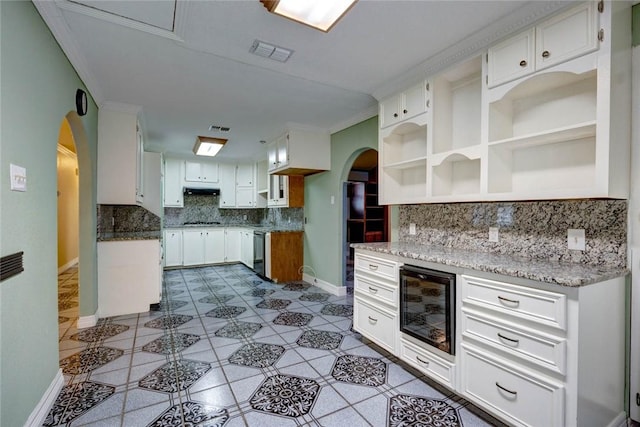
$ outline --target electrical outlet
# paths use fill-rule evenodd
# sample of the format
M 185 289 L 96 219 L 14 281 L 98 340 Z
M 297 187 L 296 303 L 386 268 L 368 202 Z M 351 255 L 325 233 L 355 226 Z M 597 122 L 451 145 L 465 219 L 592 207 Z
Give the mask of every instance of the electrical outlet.
M 416 224 L 414 223 L 410 223 L 409 226 L 409 234 L 412 235 L 416 235 Z
M 568 249 L 573 250 L 578 250 L 585 251 L 585 229 L 568 229 L 567 241 L 568 243 Z
M 489 230 L 489 237 L 488 237 L 490 242 L 499 242 L 499 231 L 498 227 L 490 227 Z

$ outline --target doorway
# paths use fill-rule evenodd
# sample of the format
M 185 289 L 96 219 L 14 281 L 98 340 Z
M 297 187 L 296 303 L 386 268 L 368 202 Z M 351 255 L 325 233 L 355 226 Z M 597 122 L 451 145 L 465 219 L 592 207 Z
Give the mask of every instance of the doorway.
M 347 180 L 343 185 L 343 203 L 344 233 L 345 239 L 343 246 L 344 278 L 343 282 L 349 294 L 353 293 L 354 277 L 354 250 L 349 246 L 353 243 L 374 242 L 388 241 L 389 233 L 389 218 L 387 206 L 378 205 L 378 154 L 376 150 L 370 149 L 361 153 L 353 162 Z

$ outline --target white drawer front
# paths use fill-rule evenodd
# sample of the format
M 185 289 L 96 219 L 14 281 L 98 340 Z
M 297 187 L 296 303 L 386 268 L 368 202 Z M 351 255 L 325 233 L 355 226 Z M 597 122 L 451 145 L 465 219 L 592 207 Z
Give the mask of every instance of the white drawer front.
M 464 303 L 474 304 L 542 324 L 566 330 L 566 295 L 558 293 L 545 291 L 532 288 L 463 275 L 462 292 L 462 298 Z
M 463 371 L 461 375 L 462 391 L 467 397 L 486 405 L 486 409 L 491 410 L 512 420 L 516 425 L 531 426 L 564 426 L 564 389 L 562 385 L 538 378 L 516 370 L 479 352 L 473 351 L 463 345 L 462 357 Z
M 494 319 L 468 312 L 463 309 L 462 324 L 463 337 L 477 339 L 493 347 L 559 373 L 566 374 L 566 339 L 547 335 L 543 335 L 530 331 L 506 325 Z
M 355 290 L 363 295 L 391 305 L 394 307 L 398 307 L 397 285 L 396 287 L 367 278 L 360 275 L 355 275 L 354 286 Z
M 401 359 L 440 382 L 452 388 L 453 388 L 455 383 L 454 378 L 455 372 L 454 365 L 427 351 L 408 341 L 402 339 L 400 343 L 400 355 Z
M 369 274 L 397 282 L 398 280 L 398 270 L 397 263 L 387 260 L 357 253 L 355 255 L 355 271 L 358 272 Z
M 393 353 L 397 350 L 395 348 L 397 324 L 397 316 L 394 314 L 368 303 L 357 297 L 354 302 L 354 317 L 353 315 L 354 328 L 364 336 Z

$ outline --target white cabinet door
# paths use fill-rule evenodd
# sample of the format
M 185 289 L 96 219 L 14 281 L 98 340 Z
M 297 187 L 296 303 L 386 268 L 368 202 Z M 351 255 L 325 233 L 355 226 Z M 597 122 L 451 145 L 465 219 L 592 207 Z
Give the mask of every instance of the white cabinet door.
M 255 205 L 255 191 L 253 187 L 249 187 L 245 188 L 236 188 L 236 207 L 241 208 L 253 208 Z
M 211 183 L 215 183 L 219 182 L 219 169 L 217 163 L 201 163 L 201 174 L 202 182 Z
M 288 133 L 277 139 L 277 157 L 278 167 L 287 166 L 289 158 L 288 155 L 289 133 Z
M 236 170 L 236 166 L 231 164 L 219 164 L 219 180 L 221 193 L 219 198 L 220 202 L 220 208 L 232 208 L 236 207 L 236 178 L 235 174 Z
M 238 164 L 236 174 L 236 182 L 237 186 L 244 187 L 254 187 L 254 171 L 253 164 Z
M 225 258 L 225 232 L 223 228 L 218 229 L 210 229 L 205 231 L 204 242 L 204 249 L 205 257 L 204 262 L 205 264 L 220 263 L 224 262 Z
M 164 207 L 184 207 L 183 196 L 182 174 L 181 171 L 183 162 L 176 159 L 167 158 L 165 160 L 164 175 Z
M 200 230 L 183 230 L 183 265 L 187 266 L 190 265 L 197 265 L 204 264 L 204 231 Z
M 160 217 L 163 215 L 161 190 L 162 176 L 162 157 L 161 153 L 149 152 L 144 152 L 144 177 L 143 181 L 144 189 L 144 196 L 143 207 Z
M 226 228 L 225 231 L 225 262 L 236 262 L 240 261 L 241 257 L 241 236 L 240 229 L 232 228 Z
M 597 31 L 598 25 L 598 15 L 595 10 L 596 2 L 591 1 L 584 3 L 577 7 L 550 19 L 537 26 L 536 33 L 536 69 L 542 69 L 576 57 L 597 49 L 598 45 Z
M 139 205 L 144 203 L 144 144 L 142 131 L 138 122 L 136 124 L 136 192 L 136 201 Z
M 253 268 L 253 230 L 241 230 L 241 262 L 250 268 Z
M 278 153 L 277 145 L 277 140 L 274 140 L 274 141 L 268 144 L 267 147 L 268 170 L 268 171 L 272 171 L 278 167 L 277 160 L 277 151 Z
M 269 184 L 269 190 L 268 207 L 284 207 L 288 206 L 288 177 L 280 175 L 270 175 Z
M 192 182 L 199 182 L 202 180 L 201 173 L 201 164 L 198 162 L 185 161 L 185 181 Z
M 182 234 L 182 230 L 165 230 L 164 235 L 164 255 L 165 267 L 182 266 L 182 253 L 183 249 Z
M 403 120 L 410 118 L 425 112 L 427 107 L 427 98 L 426 83 L 422 81 L 421 83 L 412 87 L 404 92 L 402 98 L 403 104 L 401 112 Z
M 383 128 L 391 125 L 398 122 L 400 119 L 400 110 L 401 104 L 399 94 L 380 103 L 380 110 L 379 114 L 380 118 L 380 127 Z
M 488 86 L 491 87 L 528 75 L 534 71 L 535 63 L 535 30 L 532 28 L 488 49 Z

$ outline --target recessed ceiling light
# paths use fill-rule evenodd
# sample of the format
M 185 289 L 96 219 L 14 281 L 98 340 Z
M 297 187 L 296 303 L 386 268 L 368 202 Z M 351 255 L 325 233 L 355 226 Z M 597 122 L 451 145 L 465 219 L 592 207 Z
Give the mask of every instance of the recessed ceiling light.
M 216 155 L 224 145 L 227 141 L 227 139 L 202 136 L 198 136 L 196 139 L 196 142 L 193 148 L 193 152 L 197 155 L 202 156 L 209 156 L 211 157 Z
M 281 47 L 268 43 L 259 40 L 255 40 L 250 49 L 250 52 L 255 54 L 259 56 L 275 60 L 281 62 L 285 62 L 289 59 L 293 52 L 292 50 Z
M 328 32 L 347 11 L 354 5 L 357 0 L 259 0 L 270 12 L 323 31 Z

